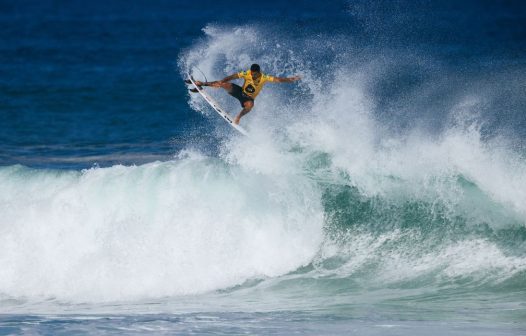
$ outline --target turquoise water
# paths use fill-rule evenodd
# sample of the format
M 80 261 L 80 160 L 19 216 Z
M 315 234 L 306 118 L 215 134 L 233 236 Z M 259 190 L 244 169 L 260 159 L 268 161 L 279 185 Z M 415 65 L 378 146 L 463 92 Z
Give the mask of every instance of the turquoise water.
M 517 2 L 333 2 L 330 6 L 316 2 L 256 4 L 240 11 L 212 2 L 196 4 L 161 1 L 149 4 L 57 2 L 1 4 L 0 102 L 3 116 L 0 131 L 0 334 L 93 334 L 454 335 L 521 335 L 526 333 L 526 196 L 524 65 L 524 6 Z M 299 83 L 267 85 L 258 98 L 254 110 L 241 120 L 251 136 L 245 138 L 223 122 L 200 98 L 189 94 L 181 80 L 188 70 L 215 80 L 250 66 L 255 61 L 268 73 L 280 76 L 303 75 Z M 208 91 L 230 112 L 239 110 L 239 103 L 220 91 Z

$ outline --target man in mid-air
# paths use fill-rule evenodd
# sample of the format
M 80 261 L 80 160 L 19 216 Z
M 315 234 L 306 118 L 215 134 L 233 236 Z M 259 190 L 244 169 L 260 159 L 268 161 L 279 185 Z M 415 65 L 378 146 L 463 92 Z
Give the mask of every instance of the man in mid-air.
M 260 70 L 260 66 L 257 64 L 252 64 L 250 70 L 244 71 L 228 76 L 221 80 L 210 82 L 204 82 L 196 81 L 195 83 L 199 86 L 208 86 L 216 88 L 223 88 L 232 96 L 239 100 L 243 108 L 239 114 L 234 119 L 234 124 L 239 124 L 241 117 L 250 112 L 254 105 L 254 100 L 259 93 L 266 82 L 287 83 L 296 81 L 300 79 L 299 75 L 287 78 L 285 77 L 276 77 L 264 74 Z M 229 82 L 232 80 L 242 78 L 244 79 L 244 83 L 242 87 L 238 85 Z M 197 92 L 197 90 L 193 88 L 192 92 Z M 185 81 L 189 84 L 191 82 Z

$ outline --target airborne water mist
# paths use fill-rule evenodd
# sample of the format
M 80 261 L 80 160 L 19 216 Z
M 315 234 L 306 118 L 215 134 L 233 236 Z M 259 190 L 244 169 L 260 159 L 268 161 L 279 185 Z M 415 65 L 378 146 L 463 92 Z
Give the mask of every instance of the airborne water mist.
M 393 110 L 392 104 L 386 104 L 379 88 L 390 80 L 384 77 L 404 71 L 405 63 L 373 56 L 368 59 L 354 56 L 358 52 L 349 45 L 335 58 L 327 55 L 341 40 L 338 36 L 324 40 L 279 40 L 269 31 L 251 26 L 228 29 L 207 26 L 205 40 L 184 54 L 180 61 L 182 70 L 198 67 L 215 79 L 231 74 L 257 61 L 266 73 L 281 75 L 301 74 L 303 78 L 298 86 L 284 87 L 267 85 L 254 110 L 243 121 L 252 133 L 251 139 L 237 138 L 226 139 L 221 156 L 228 162 L 254 171 L 277 174 L 290 171 L 290 160 L 301 161 L 302 168 L 293 174 L 305 176 L 316 183 L 324 211 L 325 240 L 313 262 L 320 274 L 326 274 L 325 266 L 337 259 L 340 266 L 328 273 L 365 283 L 381 285 L 403 281 L 442 286 L 455 279 L 479 286 L 498 286 L 507 280 L 514 282 L 524 276 L 526 261 L 523 240 L 526 227 L 526 166 L 514 134 L 506 136 L 486 125 L 495 112 L 491 99 L 500 95 L 495 89 L 492 96 L 480 95 L 459 85 L 461 78 L 480 87 L 480 79 L 461 73 L 455 74 L 458 92 L 443 91 L 440 85 L 433 94 L 431 85 L 442 81 L 441 76 L 451 76 L 448 69 L 429 58 L 419 58 L 417 53 L 410 56 L 415 62 L 412 70 L 423 81 L 432 74 L 437 77 L 421 83 L 421 92 L 413 86 L 404 99 L 419 108 L 419 117 L 405 106 L 403 112 L 418 119 L 411 125 L 398 119 L 401 113 Z M 226 107 L 236 110 L 236 103 L 222 92 L 211 90 Z M 430 97 L 442 94 L 440 103 L 430 99 L 426 104 L 419 97 Z M 192 98 L 197 111 L 204 112 L 208 109 Z M 324 60 L 330 64 L 321 68 L 311 66 Z M 248 41 L 250 48 L 239 41 Z M 309 51 L 299 55 L 298 50 Z M 202 54 L 210 56 L 203 61 Z

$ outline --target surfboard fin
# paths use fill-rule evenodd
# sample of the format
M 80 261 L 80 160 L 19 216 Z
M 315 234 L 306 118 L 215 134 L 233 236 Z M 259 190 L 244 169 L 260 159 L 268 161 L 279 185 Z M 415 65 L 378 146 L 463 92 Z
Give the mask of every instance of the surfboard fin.
M 198 93 L 198 90 L 195 88 L 191 88 L 193 89 L 189 89 L 189 91 L 194 93 Z

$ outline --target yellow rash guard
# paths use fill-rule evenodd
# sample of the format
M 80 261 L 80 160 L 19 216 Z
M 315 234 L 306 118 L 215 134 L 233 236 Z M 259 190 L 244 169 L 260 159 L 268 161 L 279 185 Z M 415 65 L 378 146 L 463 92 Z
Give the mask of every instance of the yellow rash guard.
M 261 73 L 261 76 L 257 82 L 253 80 L 251 70 L 246 70 L 248 71 L 243 71 L 238 73 L 238 77 L 244 79 L 244 83 L 242 89 L 244 94 L 245 94 L 253 99 L 257 96 L 266 82 L 275 82 L 275 77 Z

